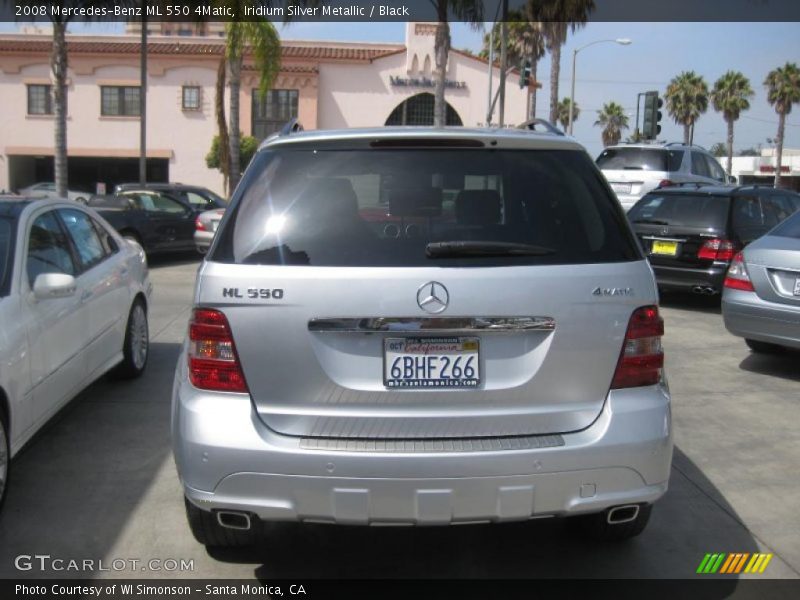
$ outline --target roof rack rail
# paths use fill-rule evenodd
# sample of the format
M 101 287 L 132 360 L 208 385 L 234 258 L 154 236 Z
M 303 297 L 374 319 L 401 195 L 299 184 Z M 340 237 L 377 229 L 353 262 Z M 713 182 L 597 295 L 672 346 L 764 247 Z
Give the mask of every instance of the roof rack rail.
M 760 183 L 749 183 L 745 184 L 738 185 L 734 187 L 734 191 L 739 191 L 744 189 L 753 188 L 774 188 L 774 184 Z
M 536 131 L 536 125 L 540 126 L 546 129 L 548 133 L 560 136 L 565 136 L 565 133 L 563 132 L 547 120 L 539 118 L 533 118 L 522 123 L 517 127 L 520 129 L 526 129 L 532 131 Z
M 283 126 L 279 132 L 278 136 L 285 136 L 304 131 L 304 128 L 297 118 L 293 118 Z

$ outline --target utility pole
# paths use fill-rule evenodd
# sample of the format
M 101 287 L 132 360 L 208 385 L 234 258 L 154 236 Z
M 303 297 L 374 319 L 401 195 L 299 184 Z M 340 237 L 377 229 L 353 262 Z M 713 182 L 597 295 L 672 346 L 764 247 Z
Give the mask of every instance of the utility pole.
M 508 28 L 507 24 L 508 10 L 508 0 L 503 0 L 502 11 L 501 42 L 501 65 L 499 86 L 500 97 L 499 116 L 498 121 L 501 128 L 504 126 L 504 111 L 505 99 L 506 77 L 507 47 Z
M 486 118 L 486 128 L 491 125 L 493 109 L 492 102 L 493 75 L 494 63 L 494 23 L 492 23 L 490 28 L 489 47 L 489 61 L 488 74 L 489 78 L 488 83 L 487 113 Z

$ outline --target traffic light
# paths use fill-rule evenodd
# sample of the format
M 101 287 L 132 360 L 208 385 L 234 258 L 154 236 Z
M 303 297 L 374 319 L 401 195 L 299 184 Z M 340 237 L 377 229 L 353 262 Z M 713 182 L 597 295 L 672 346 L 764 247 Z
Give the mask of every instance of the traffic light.
M 529 85 L 531 73 L 532 72 L 530 59 L 522 62 L 520 66 L 519 85 L 520 89 L 523 89 Z
M 663 106 L 663 101 L 659 96 L 657 91 L 649 91 L 645 93 L 644 111 L 642 131 L 642 139 L 652 140 L 656 139 L 661 130 L 660 122 L 662 115 L 659 109 Z

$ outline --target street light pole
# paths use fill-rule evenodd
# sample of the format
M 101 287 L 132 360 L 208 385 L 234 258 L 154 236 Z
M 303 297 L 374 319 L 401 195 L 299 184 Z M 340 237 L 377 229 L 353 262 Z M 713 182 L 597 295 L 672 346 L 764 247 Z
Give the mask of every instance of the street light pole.
M 573 120 L 575 88 L 576 72 L 576 60 L 578 52 L 590 46 L 601 43 L 616 43 L 622 45 L 628 45 L 632 43 L 632 40 L 625 38 L 619 38 L 615 39 L 610 39 L 598 40 L 591 42 L 573 50 L 572 72 L 571 89 L 568 119 L 568 134 L 572 136 L 573 130 Z

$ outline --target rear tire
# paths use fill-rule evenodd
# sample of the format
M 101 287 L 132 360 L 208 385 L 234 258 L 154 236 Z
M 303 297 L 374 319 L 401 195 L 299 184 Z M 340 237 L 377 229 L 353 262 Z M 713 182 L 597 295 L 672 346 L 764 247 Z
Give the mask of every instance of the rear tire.
M 754 352 L 764 354 L 781 354 L 784 352 L 784 348 L 779 345 L 768 343 L 750 339 L 745 339 L 745 342 L 750 349 Z
M 7 494 L 10 466 L 10 443 L 9 428 L 6 415 L 0 406 L 0 510 L 1 512 Z
M 127 322 L 123 350 L 123 360 L 116 368 L 114 373 L 118 378 L 129 379 L 136 378 L 142 375 L 146 367 L 149 354 L 149 332 L 146 309 L 142 300 L 138 297 L 132 305 Z
M 573 517 L 570 520 L 583 536 L 599 541 L 623 541 L 637 536 L 643 532 L 649 521 L 652 510 L 652 504 L 641 505 L 636 519 L 623 523 L 611 524 L 607 522 L 607 512 Z
M 187 520 L 192 533 L 197 542 L 208 547 L 221 547 L 230 548 L 250 546 L 255 545 L 258 540 L 261 523 L 257 517 L 251 516 L 251 530 L 240 530 L 223 527 L 219 524 L 214 513 L 200 509 L 184 497 Z

